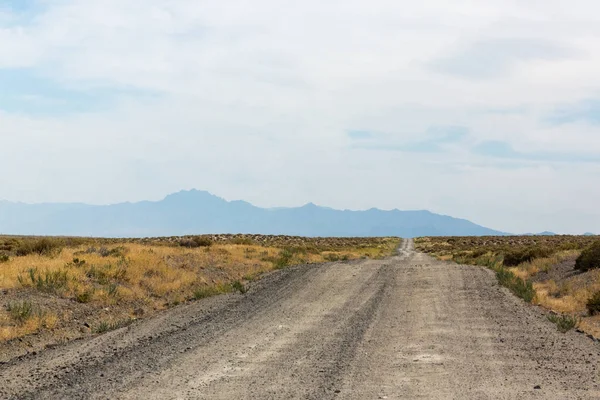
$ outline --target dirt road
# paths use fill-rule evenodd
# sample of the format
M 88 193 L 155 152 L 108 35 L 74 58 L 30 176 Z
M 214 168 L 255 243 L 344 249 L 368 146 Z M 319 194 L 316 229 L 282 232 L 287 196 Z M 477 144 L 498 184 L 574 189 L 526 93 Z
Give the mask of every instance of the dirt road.
M 173 309 L 157 317 L 90 340 L 73 343 L 0 366 L 0 398 L 63 399 L 337 399 L 453 399 L 585 399 L 600 398 L 600 345 L 575 332 L 562 334 L 534 307 L 526 305 L 498 286 L 492 273 L 482 268 L 440 262 L 413 251 L 411 241 L 405 241 L 398 256 L 389 259 L 294 267 L 271 274 L 255 284 L 247 294 L 222 296 Z

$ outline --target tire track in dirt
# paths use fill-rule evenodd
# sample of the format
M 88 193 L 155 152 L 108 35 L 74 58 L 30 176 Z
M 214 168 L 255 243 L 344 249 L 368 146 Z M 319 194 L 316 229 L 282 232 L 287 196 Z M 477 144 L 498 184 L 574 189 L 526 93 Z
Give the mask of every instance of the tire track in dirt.
M 63 399 L 264 399 L 275 399 L 466 398 L 489 399 L 538 398 L 575 399 L 600 398 L 599 380 L 600 346 L 573 332 L 561 335 L 536 307 L 524 304 L 497 284 L 493 273 L 485 269 L 437 261 L 413 251 L 411 240 L 403 241 L 397 256 L 384 260 L 370 260 L 295 267 L 270 274 L 254 285 L 248 294 L 220 296 L 173 309 L 153 318 L 96 338 L 70 344 L 0 366 L 0 398 Z

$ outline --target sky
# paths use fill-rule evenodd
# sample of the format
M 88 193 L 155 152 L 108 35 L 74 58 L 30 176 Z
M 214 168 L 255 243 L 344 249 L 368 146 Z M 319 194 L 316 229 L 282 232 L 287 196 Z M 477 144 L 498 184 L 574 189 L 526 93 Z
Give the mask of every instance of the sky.
M 301 205 L 310 202 L 341 209 L 422 209 L 468 219 L 491 228 L 516 233 L 550 230 L 562 233 L 600 232 L 600 3 L 594 0 L 464 0 L 448 1 L 351 0 L 337 1 L 231 0 L 224 2 L 193 0 L 0 0 L 0 199 L 27 202 L 82 202 L 97 204 L 160 199 L 169 193 L 192 188 L 207 190 L 229 200 L 243 199 L 264 207 Z

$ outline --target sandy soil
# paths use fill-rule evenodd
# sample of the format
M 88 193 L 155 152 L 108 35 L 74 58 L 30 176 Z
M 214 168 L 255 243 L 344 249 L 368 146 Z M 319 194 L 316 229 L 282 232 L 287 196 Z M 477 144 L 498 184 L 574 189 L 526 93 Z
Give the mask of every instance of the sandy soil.
M 69 399 L 412 399 L 418 398 L 441 399 L 459 398 L 472 399 L 600 399 L 600 344 L 574 332 L 560 334 L 537 308 L 525 304 L 498 286 L 492 273 L 482 268 L 437 261 L 413 251 L 411 241 L 405 241 L 398 256 L 379 261 L 371 260 L 295 267 L 272 273 L 254 285 L 246 295 L 226 295 L 179 307 L 113 332 L 23 357 L 0 366 L 0 398 Z

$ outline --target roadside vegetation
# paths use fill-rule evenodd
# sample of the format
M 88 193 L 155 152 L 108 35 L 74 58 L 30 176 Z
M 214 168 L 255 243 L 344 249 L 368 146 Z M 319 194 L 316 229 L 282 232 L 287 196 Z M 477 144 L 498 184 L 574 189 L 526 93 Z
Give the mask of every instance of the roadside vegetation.
M 204 235 L 196 236 L 136 239 L 45 238 L 0 236 L 0 338 L 0 343 L 27 337 L 24 343 L 39 340 L 68 340 L 87 334 L 100 333 L 123 326 L 133 320 L 179 304 L 229 292 L 246 293 L 250 283 L 265 272 L 299 264 L 349 260 L 361 258 L 381 258 L 393 254 L 400 241 L 395 238 L 308 238 L 281 236 L 244 235 Z
M 600 238 L 593 236 L 566 236 L 516 236 L 494 237 L 436 237 L 420 238 L 415 240 L 416 248 L 443 260 L 450 260 L 458 263 L 484 266 L 495 270 L 499 282 L 527 302 L 539 305 L 553 312 L 549 318 L 563 332 L 577 327 L 600 338 Z

